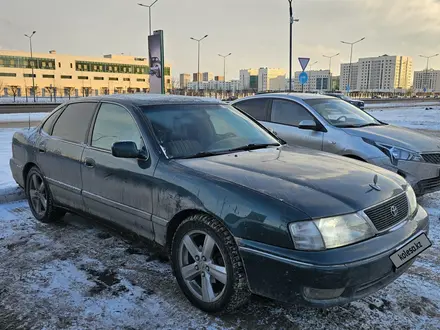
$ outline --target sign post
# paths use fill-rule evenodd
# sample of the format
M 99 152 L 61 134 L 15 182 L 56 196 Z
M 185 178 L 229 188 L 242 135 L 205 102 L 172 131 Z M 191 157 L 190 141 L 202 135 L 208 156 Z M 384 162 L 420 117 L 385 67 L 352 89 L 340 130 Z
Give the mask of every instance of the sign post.
M 150 89 L 150 93 L 161 94 L 165 94 L 164 63 L 164 52 L 163 31 L 159 29 L 158 31 L 154 31 L 153 35 L 148 36 L 149 54 L 149 64 L 150 68 L 149 75 Z
M 306 58 L 300 57 L 298 59 L 302 69 L 302 71 L 299 76 L 299 81 L 302 86 L 302 92 L 304 92 L 304 86 L 307 82 L 308 80 L 308 76 L 305 70 L 310 60 L 310 58 Z

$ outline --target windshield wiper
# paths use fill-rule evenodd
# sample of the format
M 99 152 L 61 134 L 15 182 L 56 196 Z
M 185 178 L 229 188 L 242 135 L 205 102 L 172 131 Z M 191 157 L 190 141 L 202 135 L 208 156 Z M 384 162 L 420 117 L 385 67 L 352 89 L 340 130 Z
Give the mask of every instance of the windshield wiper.
M 256 144 L 252 143 L 254 144 L 250 144 L 243 146 L 227 150 L 231 152 L 238 151 L 247 151 L 259 149 L 266 148 L 270 146 L 280 146 L 280 144 L 278 143 L 260 144 Z
M 228 151 L 218 151 L 214 152 L 206 151 L 197 153 L 193 155 L 188 156 L 176 157 L 173 159 L 185 159 L 200 158 L 212 156 L 219 155 L 227 153 L 229 153 L 229 149 Z
M 361 127 L 374 126 L 382 126 L 382 124 L 380 123 L 367 123 L 369 124 L 364 124 L 357 127 Z

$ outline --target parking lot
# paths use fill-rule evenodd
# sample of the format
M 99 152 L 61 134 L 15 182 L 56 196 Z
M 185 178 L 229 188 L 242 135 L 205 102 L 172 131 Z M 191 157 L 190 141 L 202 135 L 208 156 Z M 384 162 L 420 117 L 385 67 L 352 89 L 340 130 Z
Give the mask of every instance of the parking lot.
M 95 221 L 68 214 L 60 224 L 48 225 L 36 222 L 24 200 L 0 205 L 0 329 L 241 329 L 440 329 L 440 192 L 423 196 L 418 202 L 429 212 L 431 222 L 430 239 L 434 245 L 421 255 L 409 271 L 389 286 L 371 296 L 344 306 L 324 310 L 288 305 L 253 296 L 249 304 L 234 314 L 219 316 L 208 315 L 191 306 L 179 289 L 167 260 L 162 257 L 154 247 L 132 235 L 116 232 Z M 440 108 L 428 110 L 411 108 L 403 110 L 385 110 L 375 109 L 374 114 L 379 118 L 399 125 L 423 130 L 434 135 L 439 135 L 438 121 Z M 0 129 L 0 182 L 3 188 L 13 184 L 7 170 L 13 129 Z

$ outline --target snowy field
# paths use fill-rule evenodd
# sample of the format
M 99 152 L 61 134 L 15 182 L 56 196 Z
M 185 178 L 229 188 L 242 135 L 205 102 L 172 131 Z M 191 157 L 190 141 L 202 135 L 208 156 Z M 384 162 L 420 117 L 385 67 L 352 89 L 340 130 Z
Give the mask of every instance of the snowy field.
M 430 238 L 434 245 L 422 254 L 408 271 L 391 285 L 369 297 L 342 307 L 337 307 L 324 310 L 287 305 L 256 297 L 246 306 L 232 315 L 222 316 L 210 316 L 191 306 L 180 291 L 172 274 L 169 263 L 161 257 L 154 248 L 139 239 L 115 232 L 94 221 L 68 214 L 60 224 L 50 225 L 40 224 L 32 216 L 26 202 L 0 204 L 0 329 L 440 329 L 440 192 L 424 196 L 419 202 L 430 213 L 431 225 Z M 440 130 L 440 107 L 429 111 L 422 108 L 376 111 L 372 114 L 385 121 L 403 126 L 433 130 Z M 9 171 L 10 142 L 15 129 L 0 129 L 0 187 L 15 187 Z

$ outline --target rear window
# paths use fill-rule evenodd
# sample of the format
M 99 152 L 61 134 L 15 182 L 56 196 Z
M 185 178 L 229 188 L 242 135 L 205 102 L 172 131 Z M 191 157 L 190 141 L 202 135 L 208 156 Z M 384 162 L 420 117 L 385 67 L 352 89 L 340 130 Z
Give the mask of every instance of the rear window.
M 84 143 L 86 139 L 86 135 L 88 131 L 94 112 L 96 105 L 95 103 L 76 103 L 67 106 L 67 107 L 57 120 L 53 129 L 52 135 L 60 138 L 64 140 L 76 143 Z
M 245 112 L 251 116 L 258 120 L 266 121 L 268 120 L 268 116 L 267 111 L 268 107 L 267 106 L 270 100 L 265 98 L 260 98 L 262 99 L 254 99 L 242 101 L 234 104 L 234 108 L 235 107 L 240 110 Z
M 42 127 L 42 132 L 43 130 L 46 134 L 51 135 L 52 129 L 54 123 L 58 117 L 60 113 L 65 108 L 63 107 L 64 108 L 54 111 L 44 123 Z

